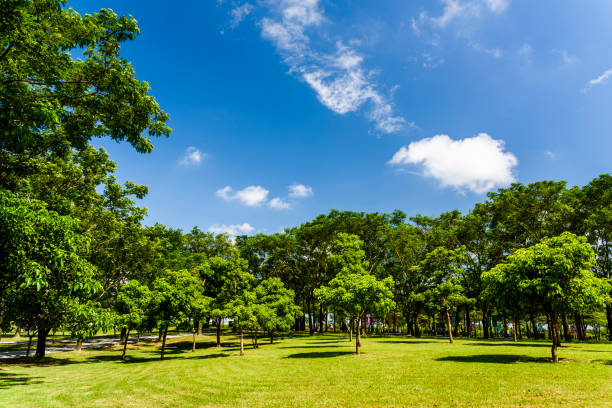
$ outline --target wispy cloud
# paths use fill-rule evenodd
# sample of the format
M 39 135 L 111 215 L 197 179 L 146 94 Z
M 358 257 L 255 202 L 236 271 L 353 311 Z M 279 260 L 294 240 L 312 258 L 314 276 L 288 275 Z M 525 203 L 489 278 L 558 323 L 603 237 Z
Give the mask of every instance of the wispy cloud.
M 596 86 L 601 85 L 606 83 L 611 76 L 612 78 L 612 68 L 610 68 L 596 78 L 590 80 L 587 84 L 583 90 L 583 92 L 589 91 L 591 89 Z
M 389 163 L 391 165 L 419 165 L 422 169 L 422 175 L 438 180 L 443 187 L 453 187 L 460 191 L 467 189 L 476 193 L 483 193 L 491 190 L 496 187 L 507 185 L 514 181 L 513 169 L 519 162 L 512 153 L 504 151 L 504 141 L 492 139 L 487 133 L 481 133 L 473 137 L 453 141 L 448 135 L 438 135 L 411 143 L 408 147 L 401 147 L 393 156 Z
M 347 46 L 343 41 L 335 41 L 335 53 L 323 52 L 312 46 L 311 36 L 327 21 L 318 0 L 271 0 L 265 3 L 274 16 L 263 18 L 259 23 L 263 37 L 273 43 L 282 56 L 284 61 L 290 68 L 290 72 L 305 82 L 314 90 L 319 101 L 332 111 L 341 115 L 359 110 L 366 106 L 366 117 L 373 122 L 376 129 L 383 133 L 397 132 L 403 127 L 405 120 L 394 113 L 393 106 L 386 96 L 379 91 L 373 73 L 364 67 L 364 56 L 351 46 Z
M 186 167 L 199 166 L 206 156 L 206 154 L 201 152 L 200 150 L 193 146 L 191 146 L 186 149 L 184 154 L 179 160 L 179 164 Z
M 254 10 L 254 6 L 249 3 L 245 3 L 235 7 L 230 11 L 231 17 L 230 24 L 231 28 L 235 28 Z
M 483 20 L 493 14 L 503 14 L 510 5 L 510 0 L 441 0 L 443 7 L 440 14 L 431 15 L 424 11 L 420 12 L 418 16 L 412 18 L 410 24 L 415 35 L 424 40 L 435 48 L 439 45 L 440 37 L 439 33 L 449 29 L 456 31 L 456 36 L 465 40 L 470 48 L 476 51 L 482 52 L 495 58 L 503 57 L 503 52 L 500 48 L 483 45 L 481 41 L 474 38 L 474 32 L 477 27 L 477 22 Z M 426 53 L 422 56 L 424 60 L 423 67 L 428 68 L 435 67 L 440 64 L 433 65 L 427 60 L 431 58 L 431 53 Z M 443 58 L 436 58 L 443 63 Z

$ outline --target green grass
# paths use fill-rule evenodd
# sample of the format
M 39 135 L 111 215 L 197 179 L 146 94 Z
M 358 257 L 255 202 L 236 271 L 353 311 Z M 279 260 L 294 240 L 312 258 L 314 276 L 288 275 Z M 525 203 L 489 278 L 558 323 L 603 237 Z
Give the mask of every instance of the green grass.
M 221 349 L 214 349 L 212 337 L 200 336 L 197 352 L 192 353 L 189 338 L 171 340 L 166 361 L 159 361 L 159 343 L 151 343 L 128 347 L 128 362 L 119 362 L 120 348 L 53 354 L 42 362 L 0 361 L 0 406 L 41 407 L 199 407 L 203 406 L 226 407 L 282 407 L 445 406 L 528 406 L 532 407 L 565 406 L 609 407 L 612 403 L 612 344 L 567 344 L 560 349 L 561 363 L 549 363 L 550 346 L 545 342 L 520 342 L 516 344 L 506 341 L 459 340 L 452 346 L 442 338 L 366 337 L 363 341 L 363 355 L 353 355 L 354 347 L 344 336 L 285 337 L 272 345 L 263 343 L 256 351 L 248 347 L 244 357 L 239 357 L 235 337 L 225 337 L 226 345 Z

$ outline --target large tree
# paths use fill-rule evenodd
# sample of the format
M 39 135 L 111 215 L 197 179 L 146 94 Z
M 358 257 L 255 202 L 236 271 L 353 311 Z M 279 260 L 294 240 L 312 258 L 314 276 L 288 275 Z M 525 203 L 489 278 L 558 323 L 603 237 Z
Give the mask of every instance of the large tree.
M 360 326 L 367 313 L 388 312 L 395 307 L 392 290 L 393 284 L 392 278 L 388 277 L 382 280 L 377 279 L 370 271 L 369 264 L 365 259 L 365 253 L 362 247 L 362 243 L 357 236 L 343 233 L 339 233 L 334 245 L 336 253 L 334 259 L 340 267 L 340 271 L 327 285 L 315 290 L 315 295 L 323 304 L 332 305 L 346 312 L 355 321 L 356 341 L 356 355 L 361 353 L 361 341 Z
M 84 259 L 89 246 L 89 240 L 81 234 L 79 223 L 70 217 L 60 216 L 46 209 L 44 203 L 33 200 L 26 200 L 6 191 L 0 190 L 0 272 L 0 297 L 8 303 L 8 309 L 0 310 L 2 314 L 14 312 L 22 315 L 26 310 L 38 333 L 36 357 L 44 357 L 46 340 L 48 333 L 66 322 L 74 310 L 83 313 L 83 308 L 100 288 L 99 284 L 94 278 L 95 268 Z
M 584 310 L 594 305 L 603 306 L 604 302 L 609 302 L 609 283 L 595 276 L 593 269 L 595 259 L 593 250 L 584 237 L 578 237 L 571 233 L 565 232 L 559 236 L 545 239 L 531 247 L 519 249 L 507 257 L 507 261 L 482 274 L 484 282 L 493 292 L 505 297 L 511 296 L 529 301 L 536 301 L 548 315 L 552 332 L 552 361 L 558 362 L 557 347 L 561 344 L 560 325 L 560 317 L 563 310 Z

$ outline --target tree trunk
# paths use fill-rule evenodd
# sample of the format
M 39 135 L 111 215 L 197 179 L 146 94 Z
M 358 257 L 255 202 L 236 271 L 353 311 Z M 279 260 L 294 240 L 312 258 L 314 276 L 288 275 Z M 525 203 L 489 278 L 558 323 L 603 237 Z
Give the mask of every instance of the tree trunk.
M 163 336 L 163 329 L 161 328 L 159 328 L 158 339 L 157 341 L 161 341 Z
M 470 307 L 471 306 L 467 305 L 465 307 L 465 321 L 467 336 L 468 338 L 471 337 L 471 328 L 470 311 Z
M 161 360 L 164 360 L 165 350 L 166 341 L 168 328 L 168 325 L 165 325 L 164 330 L 163 328 L 162 341 L 161 356 Z
M 412 319 L 413 327 L 413 333 L 416 338 L 420 338 L 421 336 L 420 327 L 419 329 L 418 320 L 418 312 L 414 312 L 413 315 Z
M 202 327 L 203 325 L 201 321 L 198 321 L 197 326 L 197 334 L 198 336 L 202 335 Z
M 127 332 L 125 328 L 122 328 L 120 334 L 120 344 L 124 344 L 124 343 L 126 340 L 126 332 Z
M 356 354 L 360 356 L 361 342 L 361 337 L 360 330 L 361 326 L 360 321 L 361 323 L 361 319 L 358 315 L 355 320 L 356 324 Z
M 76 350 L 77 352 L 81 352 L 82 350 L 82 346 L 83 338 L 84 337 L 80 336 L 77 338 L 76 345 Z
M 313 320 L 312 309 L 310 301 L 306 303 L 308 303 L 308 318 L 309 330 L 309 334 L 311 337 L 314 333 L 314 324 Z
M 458 336 L 460 324 L 460 306 L 458 306 L 456 307 L 455 318 L 455 323 L 453 329 L 453 336 Z
M 539 335 L 536 322 L 535 323 L 535 318 L 533 312 L 531 312 L 530 315 L 530 321 L 532 328 L 534 339 L 538 339 Z
M 549 314 L 547 312 L 546 316 L 547 320 L 548 332 L 548 339 L 551 340 L 552 340 L 552 322 Z
M 483 337 L 486 339 L 490 338 L 489 337 L 489 333 L 488 328 L 489 330 L 488 317 L 488 311 L 486 307 L 482 307 L 482 313 L 483 333 Z
M 516 317 L 514 317 L 512 322 L 513 326 L 512 325 L 513 342 L 517 342 L 517 321 Z
M 244 356 L 244 345 L 243 330 L 242 325 L 239 319 L 238 320 L 240 335 L 240 356 Z
M 194 329 L 193 335 L 192 348 L 192 352 L 195 352 L 196 348 L 196 337 L 197 333 Z
M 20 338 L 20 333 L 21 329 L 20 326 L 18 326 L 16 327 L 15 338 Z
M 125 341 L 123 345 L 123 349 L 121 359 L 123 361 L 125 361 L 126 352 L 128 343 L 128 341 Z M 129 328 L 127 331 L 127 338 L 129 338 Z
M 220 348 L 221 346 L 221 318 L 217 318 L 216 321 L 216 348 Z
M 504 338 L 507 338 L 508 336 L 508 327 L 507 320 L 505 316 L 502 316 L 502 334 Z
M 32 341 L 34 334 L 30 335 L 29 334 L 28 348 L 27 346 L 26 358 L 29 358 L 31 349 Z
M 45 357 L 46 345 L 46 340 L 50 329 L 42 328 L 41 327 L 38 331 L 37 345 L 35 357 L 38 358 L 43 358 Z
M 351 317 L 349 327 L 349 342 L 352 342 L 352 338 L 354 326 L 354 319 L 355 318 Z
M 551 313 L 550 319 L 552 327 L 552 349 L 551 347 L 552 361 L 556 364 L 558 361 L 558 353 L 557 348 L 560 342 L 560 336 L 559 317 L 555 314 Z
M 323 309 L 321 303 L 319 306 L 319 333 L 323 333 L 324 329 L 323 324 Z
M 273 344 L 273 331 L 270 331 L 270 344 Z
M 449 336 L 449 340 L 452 345 L 454 342 L 452 330 L 451 320 L 450 316 L 449 309 L 448 307 L 445 307 L 445 311 L 447 323 L 448 332 Z
M 567 317 L 565 311 L 562 311 L 562 317 L 563 335 L 564 339 L 567 343 L 571 341 L 571 339 Z

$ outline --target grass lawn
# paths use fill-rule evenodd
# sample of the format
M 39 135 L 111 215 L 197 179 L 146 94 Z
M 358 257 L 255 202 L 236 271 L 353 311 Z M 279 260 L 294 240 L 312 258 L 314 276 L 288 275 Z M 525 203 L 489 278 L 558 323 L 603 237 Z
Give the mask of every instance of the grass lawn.
M 442 338 L 364 337 L 361 357 L 354 355 L 354 346 L 343 335 L 285 337 L 272 345 L 263 342 L 257 351 L 248 346 L 245 357 L 239 357 L 236 338 L 227 336 L 223 349 L 215 349 L 212 336 L 199 336 L 198 351 L 192 354 L 190 337 L 170 340 L 167 359 L 159 362 L 159 342 L 128 346 L 128 361 L 120 362 L 120 348 L 52 354 L 42 362 L 0 361 L 0 406 L 39 407 L 199 407 L 203 406 L 296 407 L 428 406 L 525 406 L 536 407 L 553 406 L 612 407 L 612 344 L 567 344 L 559 350 L 562 361 L 556 365 L 549 363 L 550 349 L 548 342 L 513 342 L 458 339 L 453 346 Z

